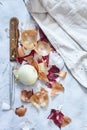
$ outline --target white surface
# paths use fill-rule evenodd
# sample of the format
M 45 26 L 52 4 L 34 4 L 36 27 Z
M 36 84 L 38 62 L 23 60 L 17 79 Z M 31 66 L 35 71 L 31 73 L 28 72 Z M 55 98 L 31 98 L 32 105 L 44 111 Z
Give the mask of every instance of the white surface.
M 56 98 L 50 100 L 48 107 L 46 109 L 42 109 L 39 111 L 38 111 L 30 104 L 25 104 L 25 106 L 29 109 L 24 117 L 19 117 L 16 115 L 15 114 L 13 110 L 9 111 L 3 111 L 1 110 L 2 102 L 10 103 L 9 102 L 9 57 L 9 40 L 5 32 L 5 29 L 9 27 L 9 19 L 14 16 L 18 17 L 21 25 L 22 21 L 24 23 L 29 23 L 29 18 L 30 18 L 28 14 L 24 4 L 23 4 L 22 0 L 0 0 L 3 4 L 3 6 L 0 5 L 0 130 L 20 130 L 21 124 L 23 122 L 27 120 L 29 120 L 35 126 L 35 130 L 58 130 L 58 127 L 52 123 L 47 120 L 47 118 L 52 108 L 57 109 L 61 103 L 63 106 L 62 110 L 64 114 L 70 117 L 71 117 L 72 121 L 70 124 L 63 128 L 61 129 L 66 130 L 87 130 L 87 89 L 86 89 L 80 85 L 75 80 L 71 75 L 66 68 L 64 68 L 68 73 L 66 79 L 60 82 L 64 83 L 63 84 L 65 89 L 65 92 L 64 93 L 60 93 Z M 17 106 L 18 108 L 22 103 L 20 100 L 20 91 L 25 88 L 21 85 L 20 86 L 16 84 L 15 99 L 14 110 Z M 37 86 L 38 82 L 35 86 Z M 26 87 L 26 89 L 30 89 L 28 88 Z

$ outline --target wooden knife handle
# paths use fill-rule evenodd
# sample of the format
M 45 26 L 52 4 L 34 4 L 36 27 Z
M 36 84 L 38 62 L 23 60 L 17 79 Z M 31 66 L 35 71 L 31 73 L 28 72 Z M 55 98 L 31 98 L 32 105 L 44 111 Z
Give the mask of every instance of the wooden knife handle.
M 15 61 L 17 57 L 17 51 L 18 43 L 19 33 L 18 28 L 19 20 L 15 17 L 14 17 L 10 19 L 10 61 Z

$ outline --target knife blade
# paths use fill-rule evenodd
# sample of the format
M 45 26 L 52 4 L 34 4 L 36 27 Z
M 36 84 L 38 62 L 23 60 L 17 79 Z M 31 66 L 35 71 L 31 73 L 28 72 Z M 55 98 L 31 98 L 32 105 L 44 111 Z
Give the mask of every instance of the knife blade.
M 14 104 L 15 98 L 15 87 L 14 76 L 13 71 L 16 65 L 16 59 L 18 54 L 17 50 L 18 44 L 19 33 L 18 28 L 19 21 L 16 17 L 12 17 L 10 20 L 10 32 L 9 30 L 10 38 L 10 70 L 9 68 L 10 72 L 9 75 L 10 75 L 9 79 L 10 79 L 9 83 L 10 82 L 9 90 L 10 94 L 10 109 L 12 109 Z

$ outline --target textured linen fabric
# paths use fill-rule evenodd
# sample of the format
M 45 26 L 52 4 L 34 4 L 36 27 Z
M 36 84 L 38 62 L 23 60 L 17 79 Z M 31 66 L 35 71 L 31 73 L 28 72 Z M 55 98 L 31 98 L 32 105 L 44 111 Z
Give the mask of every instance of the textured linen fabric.
M 34 0 L 26 0 L 26 5 L 31 14 L 42 29 L 51 42 L 51 43 L 55 48 L 57 52 L 59 52 L 62 57 L 63 58 L 66 65 L 70 71 L 77 81 L 85 87 L 87 87 L 87 7 L 86 9 L 87 1 L 85 0 L 79 0 L 81 1 L 75 0 Z

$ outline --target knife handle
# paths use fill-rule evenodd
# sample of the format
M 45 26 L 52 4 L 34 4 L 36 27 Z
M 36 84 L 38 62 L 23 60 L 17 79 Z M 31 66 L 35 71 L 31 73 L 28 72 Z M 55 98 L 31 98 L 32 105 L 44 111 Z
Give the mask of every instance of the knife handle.
M 14 17 L 10 19 L 10 61 L 15 61 L 17 57 L 17 50 L 18 44 L 19 32 L 18 28 L 19 20 L 15 17 Z

